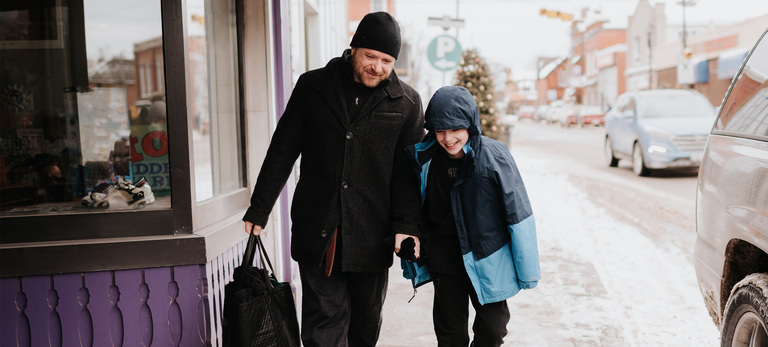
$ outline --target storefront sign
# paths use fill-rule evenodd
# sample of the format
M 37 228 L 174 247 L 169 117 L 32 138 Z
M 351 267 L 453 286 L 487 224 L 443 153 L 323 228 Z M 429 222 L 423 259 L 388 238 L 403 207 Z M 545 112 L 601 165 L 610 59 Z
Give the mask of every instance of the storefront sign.
M 615 53 L 611 53 L 609 54 L 601 55 L 596 58 L 596 66 L 599 70 L 600 69 L 611 66 L 615 64 Z
M 677 69 L 677 80 L 678 84 L 682 85 L 691 84 L 695 83 L 695 73 L 694 66 L 693 62 L 689 59 L 681 58 L 678 64 Z
M 135 181 L 143 177 L 148 181 L 155 195 L 166 195 L 170 194 L 170 179 L 168 157 L 168 147 L 167 134 L 165 129 L 159 129 L 157 125 L 152 124 L 148 125 L 136 125 L 131 127 L 131 155 L 132 173 Z
M 708 52 L 720 51 L 726 49 L 736 47 L 737 38 L 735 34 L 728 36 L 711 40 L 705 42 L 705 51 Z

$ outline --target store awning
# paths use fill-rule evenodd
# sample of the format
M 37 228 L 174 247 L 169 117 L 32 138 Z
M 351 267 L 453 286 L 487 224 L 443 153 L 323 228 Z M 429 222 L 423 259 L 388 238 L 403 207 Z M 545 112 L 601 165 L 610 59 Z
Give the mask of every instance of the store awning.
M 696 83 L 707 83 L 709 80 L 709 60 L 704 60 L 699 62 L 695 66 L 695 79 Z
M 717 60 L 718 64 L 717 75 L 719 79 L 730 79 L 734 77 L 737 73 L 748 53 L 748 49 L 742 49 L 731 50 L 723 53 L 719 56 Z

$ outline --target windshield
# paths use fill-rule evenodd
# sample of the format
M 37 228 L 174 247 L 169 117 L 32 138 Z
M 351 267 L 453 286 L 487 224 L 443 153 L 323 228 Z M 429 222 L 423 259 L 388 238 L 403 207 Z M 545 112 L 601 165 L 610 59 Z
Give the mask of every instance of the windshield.
M 640 116 L 649 118 L 652 117 L 714 117 L 714 109 L 705 98 L 695 94 L 677 93 L 671 93 L 667 94 L 649 94 L 641 96 L 638 111 Z

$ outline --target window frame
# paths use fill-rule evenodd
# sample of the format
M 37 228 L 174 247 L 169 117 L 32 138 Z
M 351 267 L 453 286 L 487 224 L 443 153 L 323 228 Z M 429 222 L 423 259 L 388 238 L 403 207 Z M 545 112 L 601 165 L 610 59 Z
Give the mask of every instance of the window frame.
M 187 141 L 188 135 L 186 104 L 187 98 L 185 88 L 166 89 L 168 128 L 174 130 L 168 132 L 169 160 L 171 167 L 171 208 L 159 210 L 104 211 L 81 213 L 0 217 L 0 245 L 4 244 L 127 237 L 162 235 L 172 235 L 180 233 L 191 233 L 191 214 L 188 208 L 182 208 L 190 205 L 190 183 Z M 184 58 L 184 36 L 180 26 L 181 22 L 173 18 L 183 18 L 180 1 L 160 1 L 162 23 L 163 45 L 165 64 L 165 79 L 175 81 L 186 80 Z M 141 218 L 136 218 L 137 213 L 141 213 Z
M 171 208 L 159 210 L 150 209 L 93 213 L 0 217 L 0 277 L 111 270 L 208 263 L 208 256 L 215 257 L 243 240 L 241 216 L 250 203 L 247 157 L 248 143 L 246 136 L 245 81 L 241 78 L 236 86 L 239 97 L 237 115 L 240 119 L 240 126 L 243 188 L 199 202 L 193 198 L 192 143 L 187 105 L 187 82 L 188 56 L 185 29 L 185 0 L 160 1 L 161 10 L 168 128 L 173 130 L 168 133 L 168 139 L 171 186 Z M 244 63 L 244 25 L 242 0 L 235 0 L 237 28 L 236 48 L 238 57 L 237 69 L 242 75 Z M 174 87 L 168 89 L 169 81 L 174 81 Z

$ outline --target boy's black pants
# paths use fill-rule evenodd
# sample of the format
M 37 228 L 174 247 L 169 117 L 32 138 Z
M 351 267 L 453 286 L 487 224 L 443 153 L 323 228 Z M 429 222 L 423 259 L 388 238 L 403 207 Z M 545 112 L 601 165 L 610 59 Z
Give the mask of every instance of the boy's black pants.
M 433 321 L 439 347 L 456 346 L 465 347 L 469 345 L 469 335 L 467 327 L 469 316 L 468 301 L 471 301 L 476 313 L 473 325 L 474 338 L 472 343 L 472 347 L 501 346 L 503 338 L 507 333 L 506 326 L 510 319 L 510 313 L 506 301 L 491 303 L 480 305 L 476 294 L 466 273 L 462 275 L 454 275 L 431 273 L 435 290 L 434 296 Z

